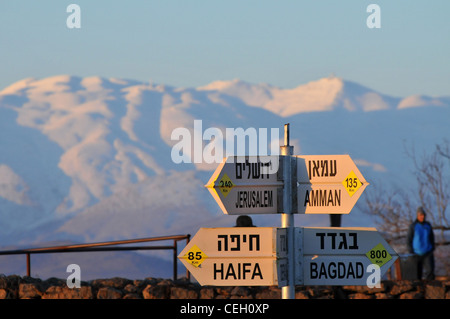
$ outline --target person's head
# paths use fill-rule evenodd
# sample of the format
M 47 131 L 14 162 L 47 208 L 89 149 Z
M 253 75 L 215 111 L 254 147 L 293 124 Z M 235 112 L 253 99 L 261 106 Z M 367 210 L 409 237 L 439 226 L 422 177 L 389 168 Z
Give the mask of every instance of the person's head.
M 251 217 L 250 217 L 246 215 L 241 215 L 237 218 L 236 223 L 236 227 L 254 227 Z
M 425 209 L 424 211 L 423 207 L 419 207 L 417 210 L 417 220 L 421 223 L 425 221 L 426 216 Z

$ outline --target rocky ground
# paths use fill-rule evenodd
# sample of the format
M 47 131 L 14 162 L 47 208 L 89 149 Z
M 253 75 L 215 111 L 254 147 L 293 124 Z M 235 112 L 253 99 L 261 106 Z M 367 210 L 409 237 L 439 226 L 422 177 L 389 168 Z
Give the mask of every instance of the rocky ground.
M 121 278 L 99 279 L 81 283 L 81 288 L 69 288 L 65 280 L 54 278 L 44 280 L 28 277 L 22 277 L 14 275 L 6 276 L 0 275 L 0 299 L 281 299 L 281 289 L 277 287 L 222 287 L 200 286 L 185 279 L 175 281 L 167 279 L 153 278 L 148 278 L 141 280 L 132 280 Z M 380 288 L 371 289 L 365 286 L 344 286 L 340 287 L 318 286 L 313 287 L 303 286 L 296 287 L 296 299 L 450 299 L 450 279 L 429 281 L 383 281 Z

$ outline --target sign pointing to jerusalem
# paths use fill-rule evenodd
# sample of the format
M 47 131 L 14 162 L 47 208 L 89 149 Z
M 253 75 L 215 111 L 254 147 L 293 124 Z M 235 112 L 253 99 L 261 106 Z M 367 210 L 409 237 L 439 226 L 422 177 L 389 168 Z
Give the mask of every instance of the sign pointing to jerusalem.
M 298 213 L 313 214 L 348 214 L 354 206 L 365 189 L 369 184 L 365 179 L 349 155 L 310 155 L 306 156 L 296 156 L 297 160 L 297 193 Z
M 221 285 L 225 286 L 244 285 L 281 285 L 286 279 L 285 271 L 287 250 L 286 239 L 286 229 L 267 227 L 236 227 L 232 228 L 201 228 L 189 243 L 178 256 L 181 261 L 201 285 Z
M 220 164 L 210 179 L 206 186 L 222 210 L 226 214 L 275 214 L 280 212 L 279 206 L 282 201 L 282 192 L 283 182 L 278 179 L 279 156 L 230 156 Z

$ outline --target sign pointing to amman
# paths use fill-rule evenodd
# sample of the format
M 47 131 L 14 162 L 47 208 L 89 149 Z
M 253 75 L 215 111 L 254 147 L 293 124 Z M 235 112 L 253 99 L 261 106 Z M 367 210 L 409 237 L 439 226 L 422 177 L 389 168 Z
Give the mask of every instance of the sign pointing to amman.
M 297 160 L 297 201 L 298 203 L 297 212 L 307 214 L 348 214 L 354 206 L 365 189 L 369 184 L 365 179 L 349 155 L 309 155 L 307 156 L 296 156 Z

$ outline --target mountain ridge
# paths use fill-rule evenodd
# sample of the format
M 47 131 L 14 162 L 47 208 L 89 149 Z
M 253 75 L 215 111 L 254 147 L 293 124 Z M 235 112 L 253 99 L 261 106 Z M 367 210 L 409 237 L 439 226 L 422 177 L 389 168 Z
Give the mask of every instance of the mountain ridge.
M 403 98 L 388 96 L 356 83 L 334 77 L 321 79 L 290 89 L 282 89 L 266 84 L 252 84 L 240 80 L 218 81 L 196 88 L 181 88 L 126 79 L 59 75 L 41 79 L 27 78 L 12 84 L 0 92 L 0 225 L 3 230 L 0 237 L 2 247 L 38 245 L 50 241 L 100 241 L 184 233 L 194 234 L 199 227 L 229 227 L 234 225 L 235 216 L 225 216 L 203 187 L 219 163 L 173 163 L 171 149 L 178 142 L 171 135 L 174 129 L 183 127 L 194 133 L 194 120 L 202 120 L 202 130 L 213 127 L 223 131 L 227 128 L 282 128 L 287 121 L 291 124 L 291 140 L 295 154 L 350 154 L 371 185 L 365 192 L 378 184 L 387 186 L 393 183 L 412 185 L 415 180 L 411 173 L 412 167 L 403 151 L 405 143 L 413 143 L 424 152 L 449 135 L 450 98 L 419 95 Z M 371 220 L 356 209 L 342 219 L 350 226 L 372 226 Z M 328 226 L 328 216 L 298 216 L 296 220 L 303 225 Z M 278 226 L 279 216 L 255 216 L 257 226 Z M 209 141 L 203 139 L 202 150 Z
M 0 92 L 0 96 L 15 95 L 26 89 L 39 87 L 43 92 L 48 87 L 50 92 L 56 88 L 61 92 L 64 88 L 64 84 L 95 92 L 99 89 L 101 84 L 106 84 L 110 89 L 114 87 L 124 89 L 129 87 L 154 90 L 162 93 L 168 91 L 179 92 L 185 90 L 193 90 L 201 92 L 218 92 L 242 99 L 251 106 L 259 106 L 284 117 L 290 116 L 302 112 L 329 111 L 333 110 L 332 106 L 339 104 L 348 111 L 354 111 L 358 110 L 369 111 L 393 108 L 402 108 L 433 105 L 438 106 L 450 105 L 450 96 L 434 97 L 420 94 L 416 94 L 404 97 L 395 97 L 387 95 L 355 82 L 334 76 L 330 76 L 299 85 L 293 88 L 282 88 L 265 83 L 255 84 L 238 79 L 214 81 L 203 86 L 187 88 L 178 88 L 169 85 L 148 83 L 143 81 L 95 76 L 84 77 L 67 75 L 57 75 L 42 79 L 32 78 L 27 78 L 18 81 L 6 87 Z M 306 104 L 303 109 L 291 110 L 292 106 L 284 106 L 284 109 L 278 109 L 283 101 L 298 104 Z M 354 95 L 358 96 L 352 101 L 344 101 Z M 378 105 L 384 101 L 385 105 Z M 377 100 L 371 102 L 371 98 Z

